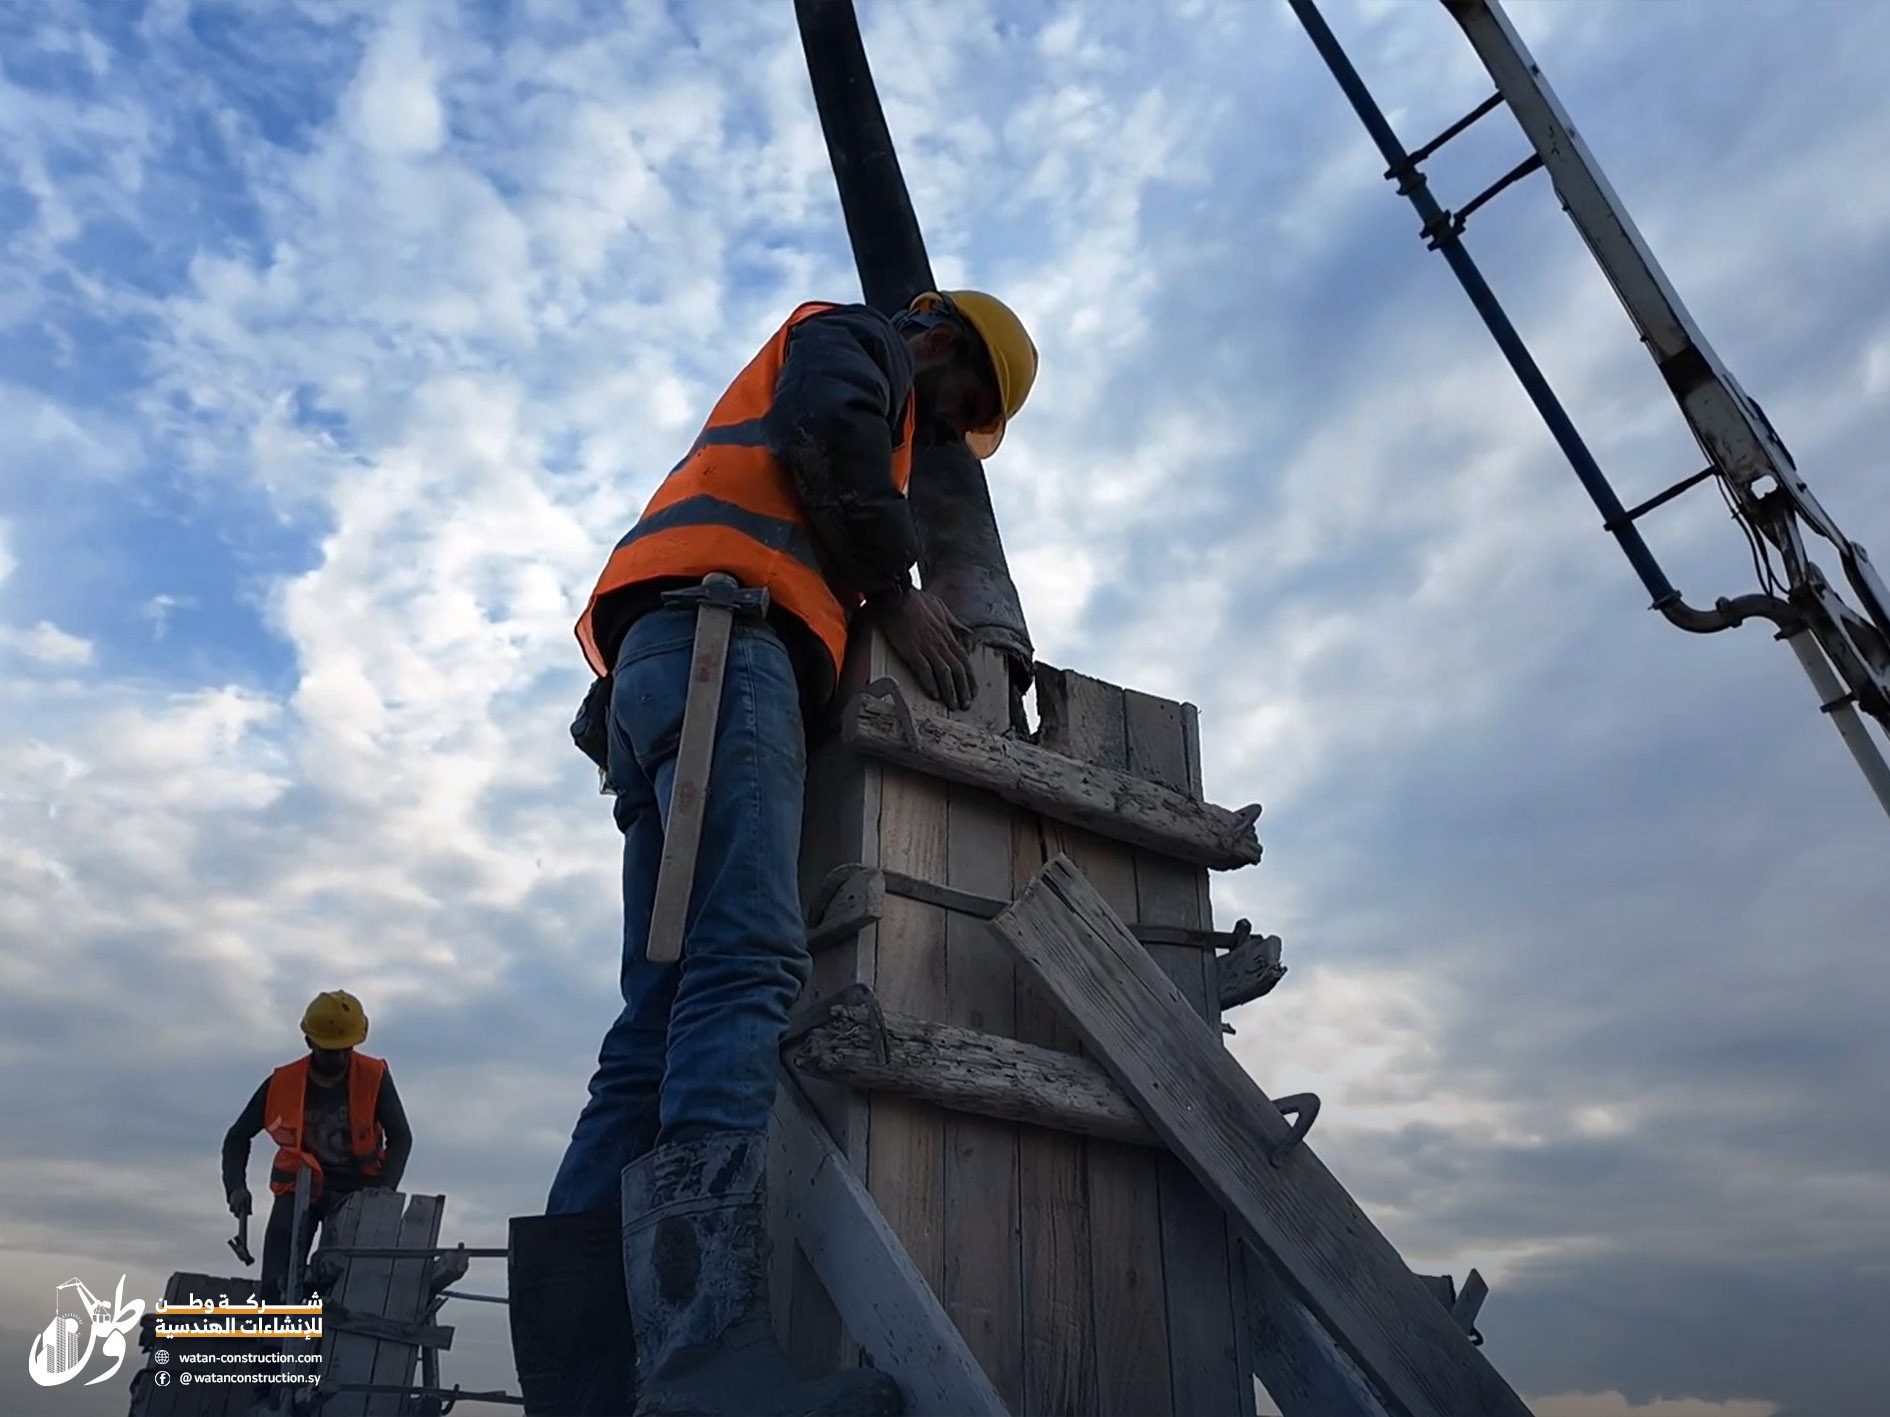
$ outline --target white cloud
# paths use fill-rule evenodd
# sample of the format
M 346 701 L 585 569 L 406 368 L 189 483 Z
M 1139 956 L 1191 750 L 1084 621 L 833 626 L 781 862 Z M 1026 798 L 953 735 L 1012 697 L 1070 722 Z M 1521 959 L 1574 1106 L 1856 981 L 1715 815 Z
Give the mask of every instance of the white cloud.
M 382 30 L 371 43 L 360 70 L 344 102 L 353 132 L 364 148 L 377 153 L 399 156 L 425 155 L 436 151 L 445 139 L 446 127 L 445 111 L 436 87 L 436 69 L 425 49 L 421 26 L 422 7 L 411 4 L 394 8 Z
M 93 660 L 94 647 L 90 641 L 70 634 L 48 621 L 40 621 L 29 629 L 21 630 L 0 626 L 0 649 L 9 650 L 39 664 L 58 667 L 72 667 L 89 663 Z
M 154 642 L 166 639 L 175 611 L 196 608 L 199 602 L 195 597 L 159 593 L 149 598 L 140 608 L 139 615 L 151 624 L 151 635 Z

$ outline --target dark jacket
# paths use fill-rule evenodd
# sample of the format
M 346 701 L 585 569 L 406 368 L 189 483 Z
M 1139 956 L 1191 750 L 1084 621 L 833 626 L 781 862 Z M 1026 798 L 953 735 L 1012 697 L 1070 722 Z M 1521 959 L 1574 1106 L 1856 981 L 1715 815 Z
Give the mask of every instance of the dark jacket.
M 891 484 L 891 457 L 914 381 L 907 345 L 886 317 L 864 305 L 845 305 L 808 317 L 791 330 L 766 427 L 769 448 L 788 467 L 822 555 L 824 572 L 832 584 L 871 597 L 907 583 L 918 554 L 918 538 L 906 497 Z M 610 663 L 630 622 L 660 603 L 660 592 L 682 582 L 643 582 L 605 596 L 594 613 L 598 645 Z M 830 687 L 826 656 L 809 631 L 790 615 L 771 617 L 793 655 L 805 698 L 818 702 Z

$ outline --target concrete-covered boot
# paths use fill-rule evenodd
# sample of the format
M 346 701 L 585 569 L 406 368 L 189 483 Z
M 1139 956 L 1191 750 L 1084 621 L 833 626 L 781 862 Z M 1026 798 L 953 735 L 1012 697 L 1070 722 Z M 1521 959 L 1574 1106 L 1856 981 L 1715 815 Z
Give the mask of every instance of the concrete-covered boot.
M 508 1246 L 508 1309 L 517 1374 L 528 1417 L 626 1417 L 635 1407 L 635 1349 L 622 1269 L 620 1212 L 614 1207 L 579 1214 L 512 1218 Z
M 848 1370 L 816 1381 L 802 1379 L 774 1338 L 768 1310 L 764 1183 L 767 1146 L 764 1132 L 722 1132 L 660 1147 L 623 1170 L 624 1258 L 639 1357 L 639 1417 L 898 1417 L 904 1406 L 896 1385 L 886 1375 L 869 1370 Z

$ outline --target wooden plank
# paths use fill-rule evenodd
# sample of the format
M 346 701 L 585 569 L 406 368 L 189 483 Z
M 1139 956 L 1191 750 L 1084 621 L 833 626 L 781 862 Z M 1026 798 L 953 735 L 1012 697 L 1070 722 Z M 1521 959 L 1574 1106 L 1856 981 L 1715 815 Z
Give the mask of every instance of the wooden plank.
M 1186 1000 L 1069 861 L 1053 861 L 992 926 L 1011 944 L 1020 963 L 1057 999 L 1091 1049 L 1214 1198 L 1239 1223 L 1243 1237 L 1270 1258 L 1328 1333 L 1390 1401 L 1415 1417 L 1457 1417 L 1469 1413 L 1526 1417 L 1526 1408 L 1304 1142 L 1275 1164 L 1277 1149 L 1291 1141 L 1291 1127 L 1210 1030 L 1202 1027 Z
M 1234 1244 L 1223 1215 L 1174 1156 L 1164 1153 L 1156 1161 L 1161 1190 L 1161 1225 L 1175 1411 L 1249 1413 L 1254 1411 L 1251 1376 L 1241 1365 Z M 1132 690 L 1122 694 L 1128 771 L 1193 797 L 1199 778 L 1197 740 L 1186 728 L 1193 707 Z M 1139 848 L 1134 854 L 1137 922 L 1201 929 L 1209 925 L 1205 869 Z M 1149 945 L 1147 954 L 1184 993 L 1193 1011 L 1213 1026 L 1219 1023 L 1219 1003 L 1214 957 L 1208 952 L 1169 945 Z
M 921 1102 L 878 1093 L 870 1098 L 866 1177 L 871 1192 L 933 1292 L 944 1292 L 944 1113 Z M 935 1010 L 945 993 L 946 912 L 934 906 L 888 896 L 876 934 L 875 987 L 885 1007 L 910 1014 Z M 948 798 L 945 785 L 908 770 L 888 767 L 881 782 L 879 850 L 883 864 L 930 880 L 943 877 L 947 858 Z
M 944 1120 L 944 1305 L 1004 1402 L 1016 1406 L 1023 1394 L 1023 1309 L 1019 1235 L 1018 1128 L 1010 1122 L 953 1110 Z M 956 912 L 945 916 L 945 988 L 934 1015 L 946 1024 L 1001 1035 L 1015 1029 L 1015 971 L 1008 952 L 981 921 Z M 1013 885 L 1011 807 L 973 786 L 953 785 L 948 790 L 946 870 L 940 879 L 953 888 L 1010 899 Z M 1009 731 L 1007 670 L 1001 655 L 987 645 L 972 650 L 973 669 L 981 688 L 962 718 L 989 734 Z
M 1040 1252 L 1050 1304 L 1080 1309 L 1081 1299 L 1063 1297 L 1057 1291 L 1087 1277 L 1090 1323 L 1081 1349 L 1058 1357 L 1055 1348 L 1068 1342 L 1050 1334 L 1044 1411 L 1077 1415 L 1093 1411 L 1133 1417 L 1174 1412 L 1157 1159 L 1147 1151 L 1097 1141 L 1085 1143 L 1073 1178 L 1052 1169 L 1045 1181 L 1064 1202 L 1065 1223 L 1050 1226 Z M 1049 749 L 1105 768 L 1126 769 L 1128 758 L 1121 689 L 1095 678 L 1039 665 L 1037 684 L 1041 742 Z M 1029 878 L 1056 852 L 1067 852 L 1115 904 L 1133 917 L 1136 909 L 1133 855 L 1120 843 L 1060 822 L 1042 821 L 1035 845 L 1038 853 Z M 1052 999 L 1020 975 L 1020 997 L 1030 1000 L 1041 1034 L 1067 1050 L 1080 1049 L 1080 1040 Z
M 1133 690 L 1122 691 L 1128 772 L 1183 794 L 1192 793 L 1192 777 L 1183 725 L 1183 705 Z M 1138 849 L 1134 855 L 1136 878 L 1136 922 L 1203 928 L 1205 924 L 1201 871 L 1194 865 L 1161 852 Z M 1218 997 L 1210 959 L 1198 950 L 1184 950 L 1169 946 L 1149 946 L 1149 956 L 1173 979 L 1199 1016 L 1218 1022 Z
M 399 1322 L 418 1321 L 428 1301 L 427 1284 L 433 1256 L 419 1252 L 412 1258 L 390 1259 L 391 1272 L 381 1313 L 385 1318 Z M 432 1250 L 438 1243 L 445 1197 L 438 1195 L 407 1196 L 396 1245 L 418 1251 Z M 418 1344 L 382 1335 L 368 1381 L 378 1384 L 412 1385 L 418 1357 Z M 399 1417 L 405 1401 L 391 1394 L 373 1394 L 368 1397 L 367 1411 L 373 1417 Z
M 1162 1146 L 1139 1112 L 1103 1070 L 1086 1058 L 983 1031 L 936 1023 L 905 1014 L 875 1013 L 865 1005 L 841 1002 L 828 1007 L 824 1020 L 812 1023 L 783 1053 L 797 1073 L 917 1098 L 952 1111 L 1143 1146 Z
M 777 1089 L 773 1125 L 783 1142 L 781 1170 L 775 1184 L 785 1200 L 785 1234 L 792 1239 L 830 1295 L 843 1322 L 877 1367 L 900 1384 L 909 1417 L 1000 1417 L 1008 1411 L 922 1273 L 820 1123 L 793 1080 L 784 1074 Z
M 343 1202 L 339 1213 L 356 1210 L 354 1236 L 343 1243 L 365 1247 L 392 1247 L 399 1244 L 404 1198 L 397 1192 L 370 1188 L 356 1193 Z M 391 1257 L 351 1257 L 335 1291 L 335 1300 L 350 1311 L 383 1313 L 395 1262 Z M 323 1335 L 327 1357 L 321 1365 L 323 1388 L 343 1383 L 371 1383 L 379 1345 L 378 1340 L 358 1335 L 337 1333 Z M 322 1407 L 324 1417 L 369 1417 L 369 1395 L 357 1392 L 338 1392 Z
M 1247 1345 L 1255 1373 L 1284 1417 L 1397 1417 L 1373 1390 L 1369 1381 L 1295 1297 L 1285 1279 L 1266 1257 L 1244 1244 L 1239 1247 L 1245 1272 Z
M 1231 869 L 1257 862 L 1262 857 L 1251 815 L 1198 801 L 1184 793 L 1112 769 L 1080 762 L 1016 738 L 1000 736 L 934 712 L 905 712 L 888 697 L 867 694 L 852 700 L 843 719 L 843 737 L 860 751 L 925 772 L 934 777 L 987 790 L 1009 802 L 1116 839 L 1209 867 Z
M 1186 789 L 1191 796 L 1203 801 L 1208 800 L 1205 790 L 1198 707 L 1191 703 L 1181 703 L 1182 730 L 1188 778 Z M 1204 875 L 1197 878 L 1200 892 L 1200 918 L 1205 922 L 1211 922 L 1213 914 L 1208 877 Z
M 358 1245 L 363 1211 L 359 1205 L 344 1205 L 323 1224 L 322 1249 L 349 1247 Z M 328 1258 L 333 1266 L 332 1273 L 326 1274 L 316 1283 L 315 1289 L 327 1303 L 340 1304 L 341 1291 L 351 1262 L 351 1256 L 331 1253 Z M 321 1341 L 323 1360 L 317 1367 L 321 1382 L 326 1383 L 342 1344 L 358 1342 L 324 1326 L 324 1335 Z
M 805 791 L 800 865 L 803 900 L 808 902 L 831 869 L 848 861 L 877 869 L 881 764 L 857 754 L 837 739 L 837 722 L 817 720 L 808 725 L 812 742 Z M 805 1259 L 791 1244 L 775 1247 L 770 1286 L 777 1332 L 785 1336 L 789 1350 L 818 1370 L 850 1365 L 857 1357 L 831 1303 Z M 853 934 L 824 944 L 814 955 L 807 997 L 822 997 L 855 982 L 873 986 L 878 924 L 870 924 Z M 869 1101 L 846 1088 L 811 1079 L 803 1091 L 861 1176 L 868 1164 Z M 840 678 L 839 694 L 846 697 L 888 672 L 890 652 L 864 616 L 854 626 Z M 770 1170 L 778 1169 L 778 1142 L 771 1142 Z M 770 1192 L 771 1224 L 779 1219 L 777 1198 Z
M 358 1244 L 362 1211 L 360 1206 L 344 1206 L 323 1223 L 321 1250 L 327 1251 L 332 1247 L 348 1247 Z M 330 1253 L 326 1257 L 333 1268 L 313 1281 L 313 1289 L 328 1304 L 340 1305 L 340 1292 L 351 1261 L 351 1256 Z M 316 1367 L 320 1382 L 328 1382 L 328 1371 L 335 1361 L 341 1344 L 356 1341 L 324 1326 L 324 1335 L 321 1341 L 322 1362 Z
M 1173 1353 L 1186 1348 L 1185 1336 L 1176 1344 L 1169 1317 L 1171 1285 L 1184 1277 L 1172 1274 L 1163 1246 L 1160 1171 L 1154 1154 L 1099 1140 L 1088 1144 L 1091 1253 L 1096 1274 L 1095 1345 L 1103 1412 L 1131 1417 L 1140 1412 L 1189 1414 L 1174 1406 Z
M 827 734 L 811 752 L 805 788 L 800 866 L 803 901 L 811 901 L 830 871 L 844 863 L 859 863 L 868 868 L 878 868 L 881 765 L 856 753 L 837 739 L 837 722 L 810 726 L 810 732 Z M 868 925 L 856 934 L 826 943 L 814 955 L 808 997 L 826 996 L 855 981 L 873 987 L 877 940 L 876 926 Z M 842 1090 L 815 1081 L 805 1090 L 843 1150 L 864 1169 L 870 1116 L 867 1106 Z M 864 619 L 855 625 L 840 678 L 840 694 L 851 694 L 889 671 L 890 650 Z
M 1030 1414 L 1088 1414 L 1098 1412 L 1096 1342 L 1090 1259 L 1090 1210 L 1085 1141 L 1079 1136 L 1028 1130 L 1019 1134 L 1020 1258 L 1024 1313 L 1024 1395 L 1018 1411 Z M 1042 1050 L 1088 1069 L 1091 1065 L 1075 1056 L 1076 1040 L 1052 1003 L 1020 978 L 1016 980 L 1016 1032 L 1022 1048 L 1049 1045 Z M 1013 879 L 1030 879 L 1043 865 L 1042 818 L 1022 811 L 1013 814 Z

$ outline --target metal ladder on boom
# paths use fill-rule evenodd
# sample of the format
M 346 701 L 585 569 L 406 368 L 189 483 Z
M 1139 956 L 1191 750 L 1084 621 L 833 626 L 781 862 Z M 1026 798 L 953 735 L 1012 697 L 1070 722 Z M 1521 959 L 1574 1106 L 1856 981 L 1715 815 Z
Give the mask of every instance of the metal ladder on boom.
M 1653 607 L 1681 630 L 1709 634 L 1761 619 L 1791 648 L 1885 812 L 1890 814 L 1890 765 L 1866 718 L 1890 734 L 1890 595 L 1861 545 L 1847 537 L 1817 502 L 1761 408 L 1746 394 L 1696 326 L 1497 0 L 1439 0 L 1469 40 L 1496 85 L 1492 96 L 1415 151 L 1406 151 L 1312 0 L 1287 0 L 1388 164 L 1386 175 L 1417 210 L 1426 244 L 1444 256 L 1650 595 Z M 1637 330 L 1707 459 L 1708 466 L 1631 508 L 1624 507 L 1461 241 L 1468 218 L 1489 200 L 1538 169 L 1547 169 L 1560 200 Z M 1635 526 L 1641 517 L 1707 480 L 1716 480 L 1752 546 L 1759 591 L 1718 599 L 1710 609 L 1689 605 L 1669 581 Z M 1431 195 L 1421 164 L 1478 120 L 1505 103 L 1533 147 L 1532 154 L 1454 212 Z M 1860 609 L 1855 609 L 1809 555 L 1807 531 L 1829 543 Z

